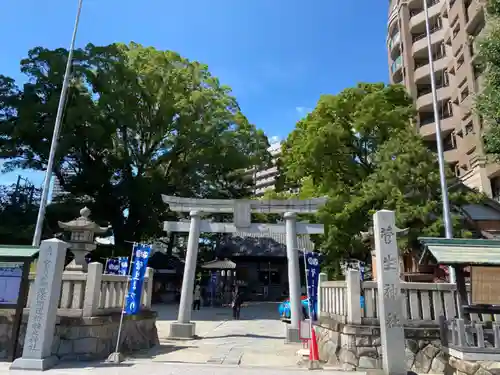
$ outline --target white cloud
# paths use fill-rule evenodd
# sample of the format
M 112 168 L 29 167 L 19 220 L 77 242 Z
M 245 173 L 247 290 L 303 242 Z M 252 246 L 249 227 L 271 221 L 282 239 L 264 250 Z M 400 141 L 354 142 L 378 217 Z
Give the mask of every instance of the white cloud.
M 270 137 L 269 138 L 269 142 L 271 145 L 274 144 L 279 143 L 281 141 L 281 137 L 277 136 L 272 136 Z
M 298 114 L 302 116 L 306 115 L 312 111 L 312 109 L 308 107 L 298 106 L 295 109 Z

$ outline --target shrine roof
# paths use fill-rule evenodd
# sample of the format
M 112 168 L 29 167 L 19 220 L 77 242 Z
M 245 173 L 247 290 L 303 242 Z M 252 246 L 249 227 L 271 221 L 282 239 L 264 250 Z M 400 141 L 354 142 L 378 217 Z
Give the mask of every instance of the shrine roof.
M 259 256 L 282 257 L 286 257 L 286 234 L 282 233 L 270 233 L 262 234 L 258 233 L 236 232 L 224 238 L 220 245 L 226 249 L 230 250 L 231 256 Z M 297 238 L 297 246 L 299 250 L 314 251 L 314 245 L 309 235 L 299 235 Z
M 500 240 L 470 239 L 456 239 L 434 238 L 423 237 L 418 239 L 425 247 L 424 251 L 430 253 L 437 260 L 438 264 L 451 265 L 485 265 L 500 266 Z
M 231 269 L 235 269 L 236 267 L 236 263 L 232 262 L 233 261 L 227 259 L 223 260 L 216 260 L 218 259 L 204 263 L 201 267 L 204 269 L 216 269 L 220 270 Z
M 0 245 L 0 258 L 14 257 L 17 258 L 30 258 L 38 252 L 40 248 L 36 247 L 23 245 Z

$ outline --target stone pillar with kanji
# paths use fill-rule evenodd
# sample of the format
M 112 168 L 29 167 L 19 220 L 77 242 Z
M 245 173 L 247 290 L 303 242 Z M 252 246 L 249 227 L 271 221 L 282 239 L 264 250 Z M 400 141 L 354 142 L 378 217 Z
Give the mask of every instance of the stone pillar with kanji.
M 398 230 L 395 224 L 395 212 L 387 210 L 382 210 L 374 213 L 374 234 L 376 257 L 376 267 L 381 337 L 382 359 L 384 372 L 388 375 L 402 375 L 407 373 L 406 368 L 403 304 L 403 297 L 401 292 L 399 260 L 396 233 Z

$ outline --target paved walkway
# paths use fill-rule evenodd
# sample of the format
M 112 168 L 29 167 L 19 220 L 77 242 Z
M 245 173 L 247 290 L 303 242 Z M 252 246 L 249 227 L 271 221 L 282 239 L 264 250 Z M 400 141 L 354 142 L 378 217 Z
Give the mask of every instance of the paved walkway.
M 32 371 L 8 370 L 8 365 L 4 363 L 0 363 L 0 375 L 6 375 L 91 375 L 188 375 L 277 375 L 306 375 L 309 371 L 305 369 L 287 369 L 265 368 L 237 367 L 233 366 L 221 365 L 216 366 L 204 364 L 186 364 L 150 362 L 148 363 L 124 363 L 118 366 L 106 364 L 99 365 L 67 364 L 61 365 L 54 369 L 48 370 L 44 372 Z M 347 375 L 347 372 L 337 371 L 320 370 L 319 373 L 338 375 Z M 363 372 L 349 372 L 348 375 L 367 375 Z
M 177 308 L 169 305 L 159 305 L 154 308 L 159 313 L 157 325 L 161 345 L 141 355 L 137 355 L 130 359 L 134 363 L 143 363 L 147 361 L 178 363 L 230 365 L 269 367 L 287 369 L 298 368 L 299 359 L 296 355 L 297 350 L 301 348 L 301 344 L 284 344 L 285 326 L 279 319 L 276 303 L 254 303 L 242 308 L 241 319 L 237 321 L 232 320 L 230 308 L 202 308 L 202 310 L 193 312 L 193 319 L 196 323 L 196 332 L 200 339 L 184 341 L 168 340 L 170 322 L 176 319 L 177 313 Z

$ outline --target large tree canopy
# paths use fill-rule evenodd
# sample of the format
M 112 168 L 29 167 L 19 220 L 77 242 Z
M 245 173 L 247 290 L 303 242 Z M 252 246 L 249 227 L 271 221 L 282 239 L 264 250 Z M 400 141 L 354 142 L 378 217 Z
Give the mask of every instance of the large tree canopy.
M 236 101 L 230 94 L 230 90 L 209 73 L 207 66 L 186 59 L 171 51 L 160 51 L 133 43 L 129 45 L 117 44 L 101 47 L 91 45 L 75 51 L 71 83 L 65 109 L 54 172 L 62 186 L 75 197 L 86 197 L 92 202 L 92 215 L 111 222 L 117 244 L 127 240 L 138 240 L 161 233 L 160 223 L 166 218 L 166 207 L 161 200 L 161 194 L 202 197 L 231 197 L 245 194 L 247 185 L 235 171 L 257 164 L 269 162 L 267 138 L 242 115 Z M 27 75 L 28 81 L 20 90 L 12 79 L 0 75 L 0 156 L 8 161 L 4 165 L 8 168 L 30 168 L 44 171 L 46 167 L 67 54 L 65 49 L 49 50 L 39 47 L 29 51 L 28 57 L 21 62 L 21 71 Z
M 484 84 L 483 90 L 476 100 L 476 108 L 483 119 L 487 128 L 484 138 L 486 151 L 498 161 L 500 158 L 500 1 L 496 0 L 489 0 L 487 8 L 488 18 L 487 28 L 482 33 L 485 37 L 478 39 L 481 65 L 483 70 Z
M 409 248 L 415 245 L 416 236 L 423 235 L 438 236 L 443 234 L 439 172 L 436 155 L 429 150 L 411 125 L 414 114 L 412 101 L 403 87 L 380 84 L 360 84 L 356 87 L 344 90 L 339 95 L 323 95 L 312 113 L 298 123 L 295 130 L 291 133 L 284 147 L 283 164 L 288 181 L 301 183 L 301 196 L 329 196 L 328 203 L 319 215 L 325 224 L 326 232 L 321 247 L 325 253 L 329 268 L 338 269 L 339 260 L 352 257 L 367 261 L 369 254 L 367 244 L 363 242 L 360 233 L 367 232 L 372 225 L 372 215 L 376 210 L 385 209 L 395 210 L 399 228 L 411 227 L 408 243 L 401 246 Z M 456 214 L 459 205 L 477 199 L 475 195 L 457 191 L 450 196 Z M 458 235 L 461 234 L 458 215 L 454 215 Z M 449 170 L 449 184 L 456 183 Z

